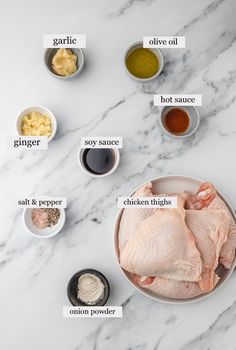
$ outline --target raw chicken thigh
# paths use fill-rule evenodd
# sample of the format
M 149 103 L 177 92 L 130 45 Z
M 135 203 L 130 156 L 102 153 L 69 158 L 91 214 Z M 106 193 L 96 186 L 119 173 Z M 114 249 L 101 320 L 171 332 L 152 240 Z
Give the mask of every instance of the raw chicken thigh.
M 155 277 L 151 283 L 150 284 L 146 284 L 141 282 L 139 284 L 145 289 L 147 289 L 157 294 L 160 294 L 165 296 L 169 298 L 180 299 L 185 299 L 192 298 L 201 294 L 202 294 L 202 292 L 198 284 L 195 282 L 177 281 L 169 279 L 159 277 Z
M 227 239 L 220 252 L 220 261 L 223 266 L 228 270 L 231 266 L 235 256 L 236 244 L 236 225 L 235 220 L 229 210 L 225 203 L 222 199 L 217 193 L 213 185 L 209 183 L 203 183 L 205 184 L 201 185 L 199 191 L 198 196 L 207 192 L 208 194 L 208 200 L 207 209 L 212 210 L 225 210 L 228 212 L 230 220 L 229 229 Z
M 216 280 L 215 275 L 215 270 L 218 265 L 219 256 L 220 250 L 223 244 L 226 240 L 229 229 L 229 224 L 230 220 L 227 210 L 221 210 L 217 211 L 215 210 L 186 210 L 186 223 L 192 232 L 194 236 L 196 241 L 196 245 L 199 250 L 201 254 L 202 261 L 203 267 L 201 278 L 199 282 L 200 287 L 203 292 L 207 292 L 213 289 L 215 285 Z
M 194 237 L 188 228 L 185 223 L 185 211 L 182 205 L 182 201 L 178 198 L 178 207 L 173 209 L 161 209 L 157 210 L 145 220 L 141 224 L 138 230 L 129 240 L 120 254 L 120 263 L 123 268 L 130 272 L 146 276 L 157 276 L 171 278 L 175 280 L 188 281 L 198 281 L 201 275 L 202 265 L 199 251 L 196 247 Z
M 121 219 L 120 223 L 119 236 L 119 250 L 121 251 L 125 245 L 126 243 L 136 231 L 139 226 L 140 226 L 141 222 L 147 218 L 151 215 L 156 211 L 156 208 L 131 208 L 128 210 L 124 210 Z M 146 184 L 137 191 L 134 195 L 134 197 L 151 197 L 153 196 L 152 189 L 152 185 L 153 184 L 150 183 Z
M 220 261 L 223 266 L 228 270 L 231 266 L 235 256 L 236 242 L 236 226 L 235 221 L 231 213 L 229 213 L 230 219 L 229 229 L 227 239 L 222 248 L 220 252 Z M 228 211 L 228 209 L 226 205 L 222 199 L 217 195 L 216 197 L 211 203 L 208 208 L 214 210 L 218 210 L 223 209 Z
M 125 209 L 122 216 L 119 234 L 120 264 L 126 271 L 130 272 L 134 282 L 156 294 L 162 295 L 170 298 L 181 299 L 192 298 L 203 293 L 211 291 L 220 279 L 215 271 L 220 261 L 226 268 L 230 268 L 235 256 L 236 240 L 236 226 L 235 221 L 224 202 L 218 195 L 213 185 L 204 182 L 196 194 L 186 193 L 172 194 L 178 197 L 178 207 L 171 209 Z M 143 196 L 139 194 L 144 192 L 146 196 L 157 195 L 152 193 L 152 183 L 143 187 L 134 196 Z

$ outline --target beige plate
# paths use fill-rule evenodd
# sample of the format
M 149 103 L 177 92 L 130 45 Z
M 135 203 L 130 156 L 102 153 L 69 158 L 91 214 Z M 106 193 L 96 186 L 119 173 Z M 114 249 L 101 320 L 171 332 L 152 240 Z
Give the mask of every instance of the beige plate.
M 152 182 L 154 191 L 156 193 L 165 193 L 167 194 L 185 191 L 196 192 L 203 181 L 194 178 L 183 176 L 164 176 L 144 183 Z M 130 273 L 121 268 L 123 272 L 132 285 L 141 292 L 145 295 L 152 299 L 167 303 L 178 304 L 188 303 L 200 300 L 207 297 L 211 295 L 223 285 L 227 280 L 233 271 L 235 267 L 236 263 L 236 257 L 233 263 L 231 269 L 227 270 L 222 266 L 216 271 L 221 278 L 219 282 L 211 292 L 192 298 L 188 299 L 179 299 L 169 298 L 156 294 L 141 287 L 133 282 L 131 278 Z M 122 215 L 123 209 L 121 209 L 116 220 L 114 241 L 115 245 L 115 253 L 119 264 L 118 255 L 119 257 L 118 242 L 118 236 L 120 221 Z M 218 192 L 221 198 L 223 199 L 231 213 L 234 219 L 236 223 L 236 217 L 233 209 L 225 198 Z M 133 191 L 132 196 L 135 191 L 136 192 L 138 188 Z

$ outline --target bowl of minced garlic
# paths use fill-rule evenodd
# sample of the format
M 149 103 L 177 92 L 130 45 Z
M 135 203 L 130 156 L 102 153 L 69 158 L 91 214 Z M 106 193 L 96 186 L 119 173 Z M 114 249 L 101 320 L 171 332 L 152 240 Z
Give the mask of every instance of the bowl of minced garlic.
M 57 124 L 56 119 L 53 113 L 48 109 L 42 106 L 33 106 L 25 109 L 18 115 L 16 125 L 17 133 L 21 136 L 43 136 L 48 137 L 48 141 L 52 140 L 56 133 L 57 128 Z
M 53 48 L 48 48 L 45 52 L 45 64 L 49 72 L 54 76 L 61 79 L 69 79 L 77 77 L 81 72 L 84 65 L 84 57 L 83 50 L 79 48 L 57 48 L 59 49 Z

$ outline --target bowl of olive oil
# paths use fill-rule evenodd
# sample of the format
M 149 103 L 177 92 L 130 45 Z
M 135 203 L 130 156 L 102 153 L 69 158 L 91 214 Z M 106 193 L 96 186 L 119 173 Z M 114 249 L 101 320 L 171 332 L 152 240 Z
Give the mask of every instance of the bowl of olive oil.
M 125 67 L 128 74 L 133 78 L 138 81 L 144 82 L 149 81 L 155 78 L 160 75 L 163 69 L 164 65 L 164 59 L 161 51 L 157 48 L 143 48 L 143 41 L 138 41 L 140 42 L 136 42 L 127 48 L 124 59 L 125 61 Z

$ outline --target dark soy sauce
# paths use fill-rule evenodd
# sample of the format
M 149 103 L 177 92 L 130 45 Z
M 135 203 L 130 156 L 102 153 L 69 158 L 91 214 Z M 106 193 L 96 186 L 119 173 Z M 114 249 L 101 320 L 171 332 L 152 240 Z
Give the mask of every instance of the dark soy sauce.
M 115 163 L 115 155 L 113 150 L 111 149 L 104 149 L 92 148 L 90 149 L 85 149 L 83 153 L 82 160 L 85 167 L 88 171 L 92 173 L 97 175 L 101 175 L 105 174 L 110 171 L 113 167 Z

